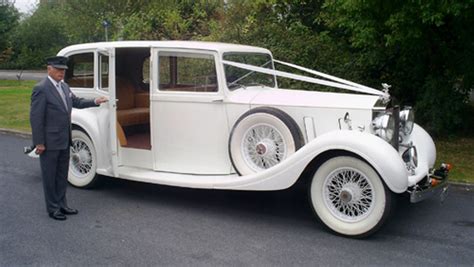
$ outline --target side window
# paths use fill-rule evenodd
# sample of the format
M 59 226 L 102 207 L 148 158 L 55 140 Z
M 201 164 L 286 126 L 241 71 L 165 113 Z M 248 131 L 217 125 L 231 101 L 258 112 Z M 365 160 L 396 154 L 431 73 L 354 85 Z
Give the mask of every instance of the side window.
M 98 73 L 100 89 L 106 91 L 108 91 L 109 85 L 108 81 L 109 67 L 109 58 L 107 55 L 99 54 L 99 75 Z
M 90 53 L 86 53 L 73 55 L 69 57 L 68 62 L 68 70 L 66 71 L 65 80 L 71 87 L 90 88 L 94 88 L 94 55 L 91 51 Z
M 218 88 L 214 56 L 207 54 L 173 52 L 159 52 L 159 89 L 166 91 L 208 92 L 217 92 Z

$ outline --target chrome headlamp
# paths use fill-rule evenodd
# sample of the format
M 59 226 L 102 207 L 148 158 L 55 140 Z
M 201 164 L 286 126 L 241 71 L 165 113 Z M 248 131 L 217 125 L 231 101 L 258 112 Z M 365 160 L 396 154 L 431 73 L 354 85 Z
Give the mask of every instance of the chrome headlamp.
M 416 147 L 411 144 L 410 144 L 409 148 L 402 154 L 402 158 L 405 163 L 407 166 L 408 170 L 413 171 L 418 165 L 418 157 Z
M 392 140 L 394 136 L 395 125 L 395 121 L 392 115 L 388 113 L 384 113 L 386 114 L 380 115 L 373 120 L 372 123 L 373 128 L 376 135 L 380 137 L 390 143 Z
M 414 125 L 414 113 L 411 107 L 406 107 L 401 111 L 400 112 L 400 133 L 404 135 L 410 135 L 413 129 Z

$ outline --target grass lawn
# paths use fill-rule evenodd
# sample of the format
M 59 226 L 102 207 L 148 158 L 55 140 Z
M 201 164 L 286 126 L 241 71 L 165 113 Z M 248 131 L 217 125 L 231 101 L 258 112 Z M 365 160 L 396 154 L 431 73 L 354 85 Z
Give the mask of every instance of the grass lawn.
M 452 164 L 452 169 L 450 173 L 450 181 L 469 183 L 474 185 L 474 138 L 470 138 L 455 138 L 447 140 L 440 140 L 436 141 L 437 155 L 437 161 L 435 166 L 438 167 L 440 163 L 444 162 Z
M 30 132 L 31 130 L 29 123 L 29 110 L 31 91 L 36 81 L 28 81 L 0 80 L 0 128 L 6 128 Z M 437 159 L 436 168 L 442 162 L 451 163 L 453 166 L 450 176 L 450 181 L 471 183 L 474 184 L 474 137 L 470 138 L 460 138 L 441 140 L 436 140 L 437 154 Z
M 0 128 L 6 128 L 31 132 L 29 121 L 30 99 L 33 86 L 36 84 L 36 81 L 27 81 L 5 80 L 0 80 Z

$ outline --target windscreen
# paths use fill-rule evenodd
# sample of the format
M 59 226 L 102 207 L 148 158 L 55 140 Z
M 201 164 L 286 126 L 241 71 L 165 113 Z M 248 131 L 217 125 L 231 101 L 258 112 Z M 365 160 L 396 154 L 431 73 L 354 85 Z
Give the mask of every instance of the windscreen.
M 234 90 L 240 88 L 244 88 L 250 86 L 262 86 L 275 87 L 275 76 L 254 71 L 244 69 L 228 65 L 224 65 L 225 67 L 225 74 L 226 78 L 227 86 L 230 90 Z M 251 65 L 264 68 L 274 69 L 272 59 L 269 54 L 259 53 L 232 52 L 230 53 L 225 53 L 223 57 L 224 60 L 229 61 Z

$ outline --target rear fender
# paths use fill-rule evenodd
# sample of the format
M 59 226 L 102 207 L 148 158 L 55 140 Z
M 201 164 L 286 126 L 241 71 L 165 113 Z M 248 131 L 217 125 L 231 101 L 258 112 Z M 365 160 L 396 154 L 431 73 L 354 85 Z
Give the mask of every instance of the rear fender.
M 73 127 L 80 127 L 91 139 L 93 144 L 94 144 L 97 155 L 97 172 L 100 174 L 111 175 L 110 169 L 111 165 L 108 155 L 108 151 L 110 151 L 108 139 L 108 125 L 107 121 L 108 117 L 108 113 L 107 109 L 98 107 L 99 108 L 77 109 L 73 109 L 71 119 Z

